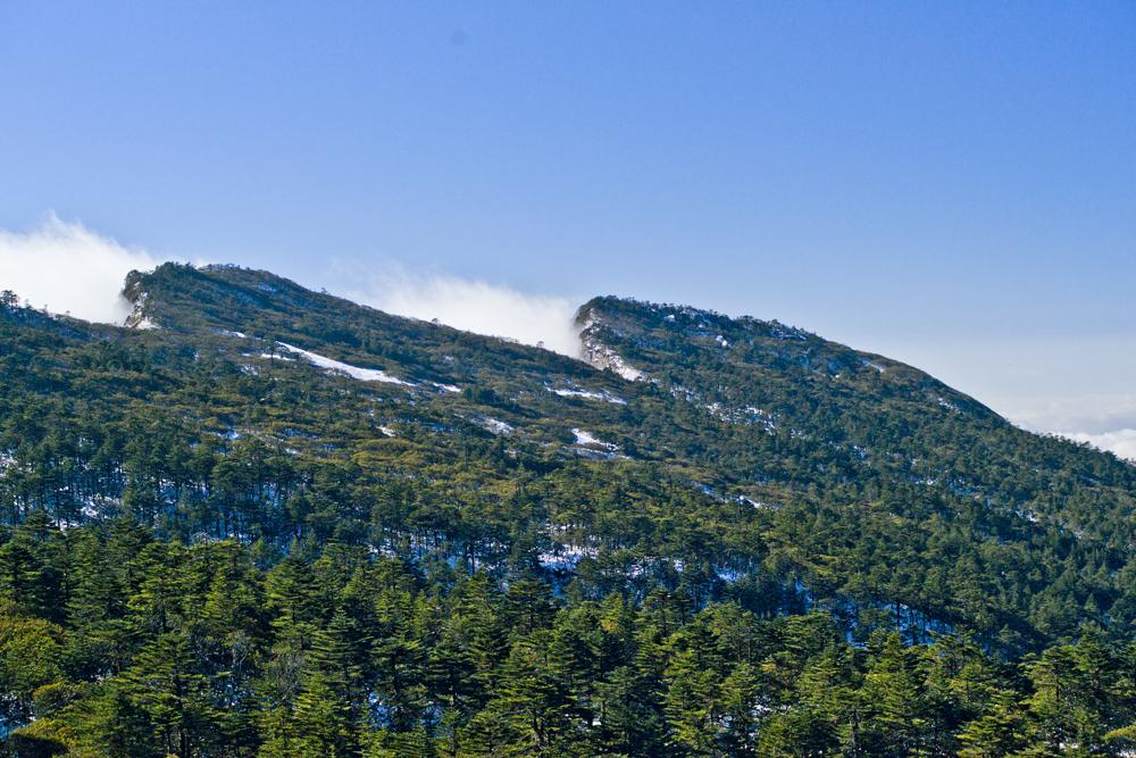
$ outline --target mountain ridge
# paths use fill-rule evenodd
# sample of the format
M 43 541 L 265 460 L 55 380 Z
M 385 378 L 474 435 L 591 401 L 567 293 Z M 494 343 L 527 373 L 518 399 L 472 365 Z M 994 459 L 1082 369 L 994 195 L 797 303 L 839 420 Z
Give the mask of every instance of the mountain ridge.
M 766 321 L 747 315 L 732 317 L 712 309 L 666 303 L 656 303 L 629 297 L 607 295 L 595 297 L 578 307 L 574 321 L 581 331 L 581 344 L 579 353 L 568 358 L 575 358 L 602 370 L 608 366 L 590 357 L 583 333 L 587 331 L 589 314 L 602 304 L 616 303 L 654 312 L 667 312 L 671 315 L 681 314 L 686 319 L 712 320 L 719 325 L 739 325 L 745 328 L 763 329 L 776 338 L 818 342 L 847 351 L 852 349 L 820 337 L 799 327 L 787 326 L 774 319 Z M 276 295 L 275 286 L 267 283 L 269 279 L 283 285 L 282 290 L 290 295 L 300 292 L 315 294 L 293 281 L 264 270 L 247 269 L 235 264 L 210 264 L 199 268 L 204 272 L 227 272 L 257 279 L 259 287 L 269 287 L 269 291 L 262 290 L 252 296 Z M 984 412 L 994 413 L 974 399 L 946 385 L 917 368 L 878 354 L 854 351 L 862 359 L 865 366 L 871 365 L 878 370 L 885 366 L 875 361 L 882 361 L 894 368 L 921 374 L 952 394 L 962 397 L 972 407 L 981 406 Z M 136 310 L 128 320 L 139 321 L 149 317 L 144 301 L 147 294 L 141 285 L 143 281 L 153 281 L 141 272 L 130 272 L 122 293 Z M 366 305 L 323 292 L 321 296 L 355 308 L 360 308 L 390 319 L 399 319 L 444 328 L 519 345 L 523 344 L 509 338 L 497 335 L 485 335 L 411 317 L 393 315 Z M 186 265 L 186 270 L 198 270 L 194 266 Z M 179 264 L 163 264 L 164 268 Z M 250 293 L 246 288 L 244 296 L 249 297 Z M 525 346 L 540 350 L 540 346 Z
M 672 566 L 709 563 L 699 593 L 711 598 L 741 592 L 733 576 L 778 577 L 770 609 L 807 604 L 849 609 L 849 624 L 869 630 L 874 606 L 901 605 L 919 622 L 904 624 L 917 639 L 919 623 L 962 625 L 1025 648 L 1072 628 L 1071 621 L 1032 605 L 1069 571 L 1112 574 L 1114 578 L 1077 580 L 1061 593 L 1136 615 L 1136 605 L 1117 573 L 1129 562 L 1134 469 L 1109 455 L 1019 430 L 978 402 L 913 367 L 774 322 L 610 296 L 591 299 L 577 311 L 583 361 L 510 341 L 396 316 L 309 289 L 270 273 L 228 266 L 203 268 L 170 264 L 128 277 L 124 292 L 135 308 L 132 329 L 89 327 L 91 344 L 74 347 L 88 366 L 108 339 L 136 357 L 129 402 L 150 413 L 179 407 L 184 446 L 205 438 L 225 457 L 256 440 L 301 466 L 346 465 L 363 480 L 419 479 L 434 465 L 447 472 L 472 455 L 478 475 L 430 474 L 452 495 L 504 502 L 549 475 L 620 488 L 632 502 L 681 503 L 687 521 L 720 511 L 704 549 L 662 543 L 622 526 L 601 535 L 589 524 L 570 539 L 553 529 L 557 520 L 526 522 L 533 533 L 520 537 L 507 512 L 493 516 L 493 538 L 446 537 L 480 566 L 529 565 L 567 587 L 575 583 L 599 593 L 614 579 L 589 574 L 610 553 L 628 561 L 613 581 L 641 588 L 690 580 Z M 199 517 L 179 515 L 180 503 L 208 502 L 209 480 L 171 490 L 146 484 L 144 497 L 121 472 L 106 486 L 54 507 L 64 521 L 84 521 L 84 498 L 98 496 L 117 503 L 107 514 L 129 513 L 138 501 L 174 535 Z M 284 547 L 289 532 L 314 538 L 347 528 L 338 516 L 321 528 L 258 515 L 241 539 L 264 539 Z M 974 571 L 946 561 L 943 550 L 976 560 L 993 597 L 1017 585 L 1018 601 L 999 610 L 980 597 L 960 602 L 956 584 Z M 543 565 L 539 556 L 579 548 L 595 538 L 606 545 L 562 572 Z M 74 390 L 114 426 L 130 414 Z M 85 374 L 56 351 L 60 382 Z M 20 513 L 46 499 L 25 493 L 14 497 Z M 1040 557 L 1020 564 L 1027 545 L 1054 559 L 1046 569 Z M 276 509 L 278 496 L 257 495 L 249 507 Z M 909 577 L 901 584 L 878 573 L 881 566 Z M 192 526 L 223 538 L 231 527 Z M 874 553 L 887 542 L 904 547 L 885 555 Z M 650 534 L 661 527 L 644 511 Z M 405 522 L 391 532 L 404 540 Z
M 1088 447 L 1027 432 L 918 369 L 778 323 L 611 297 L 594 298 L 577 311 L 582 358 L 383 313 L 261 271 L 167 265 L 128 277 L 129 326 L 92 324 L 0 302 L 0 739 L 17 754 L 164 755 L 494 755 L 529 752 L 542 739 L 549 755 L 691 755 L 886 754 L 1001 754 L 1033 745 L 1052 753 L 1064 745 L 1127 746 L 1136 714 L 1136 468 Z

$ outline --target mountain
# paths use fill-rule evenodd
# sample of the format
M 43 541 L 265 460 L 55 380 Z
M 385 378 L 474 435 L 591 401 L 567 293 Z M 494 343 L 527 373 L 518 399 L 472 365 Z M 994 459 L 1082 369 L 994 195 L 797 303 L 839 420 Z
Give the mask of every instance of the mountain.
M 569 743 L 619 753 L 725 754 L 767 749 L 807 701 L 794 680 L 829 654 L 844 657 L 848 688 L 868 687 L 868 671 L 919 652 L 932 662 L 952 639 L 992 673 L 979 701 L 959 706 L 939 745 L 899 749 L 955 752 L 966 729 L 993 715 L 999 689 L 1033 703 L 1032 677 L 998 668 L 1028 655 L 1054 656 L 1087 632 L 1117 660 L 1136 637 L 1136 467 L 1085 446 L 1029 433 L 918 369 L 775 322 L 612 297 L 597 297 L 579 308 L 580 359 L 360 306 L 262 271 L 166 264 L 125 281 L 133 311 L 124 327 L 91 324 L 5 304 L 0 310 L 0 515 L 6 527 L 0 549 L 0 594 L 7 604 L 0 653 L 23 662 L 0 666 L 8 725 L 24 743 L 82 749 L 113 721 L 136 717 L 167 741 L 144 749 L 207 756 L 232 743 L 263 754 L 306 754 L 288 741 L 303 708 L 340 701 L 348 732 L 319 743 L 357 755 L 368 723 L 375 754 L 508 748 L 562 755 Z M 543 733 L 514 710 L 529 701 L 504 685 L 539 647 L 622 644 L 588 654 L 593 673 L 576 672 Z M 703 694 L 692 682 L 700 665 L 745 691 L 746 716 L 718 714 L 712 743 L 697 745 L 709 723 L 686 724 Z M 661 691 L 613 737 L 596 705 L 617 682 Z M 183 695 L 190 669 L 211 716 L 152 699 L 158 661 Z M 702 664 L 684 659 L 699 633 L 721 641 L 726 629 L 749 628 L 754 640 Z M 777 696 L 746 694 L 792 648 L 804 667 L 778 684 Z M 841 710 L 820 717 L 819 750 L 849 745 Z M 549 642 L 562 621 L 602 627 L 607 640 Z M 10 646 L 23 635 L 56 653 L 30 663 Z M 481 605 L 498 614 L 485 629 L 473 622 Z M 931 663 L 908 660 L 903 670 L 926 676 Z M 228 697 L 249 712 L 221 718 Z M 468 621 L 451 639 L 429 631 Z M 888 745 L 898 732 L 882 726 L 874 738 Z M 491 722 L 528 722 L 497 735 Z M 1117 727 L 1129 707 L 1110 701 Z M 462 647 L 458 659 L 440 655 L 446 644 Z M 267 687 L 276 706 L 253 704 Z M 201 738 L 193 717 L 217 732 Z M 68 737 L 61 722 L 86 724 Z

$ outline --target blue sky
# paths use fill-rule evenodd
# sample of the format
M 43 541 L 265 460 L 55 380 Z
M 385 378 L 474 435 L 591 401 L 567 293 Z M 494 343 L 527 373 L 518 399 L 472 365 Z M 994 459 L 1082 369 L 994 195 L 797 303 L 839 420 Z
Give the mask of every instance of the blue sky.
M 1136 423 L 1136 3 L 553 3 L 77 3 L 6 0 L 0 6 L 0 227 L 12 239 L 35 232 L 47 213 L 153 257 L 238 262 L 348 293 L 392 283 L 478 280 L 506 290 L 573 302 L 609 292 L 775 318 L 921 365 L 1025 424 L 1071 433 L 1118 433 Z

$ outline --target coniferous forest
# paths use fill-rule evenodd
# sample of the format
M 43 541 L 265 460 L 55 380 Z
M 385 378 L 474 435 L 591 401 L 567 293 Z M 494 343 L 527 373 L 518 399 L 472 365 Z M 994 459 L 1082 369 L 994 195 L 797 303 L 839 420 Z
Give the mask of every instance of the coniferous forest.
M 797 327 L 683 307 L 598 297 L 579 309 L 581 359 L 367 309 L 256 270 L 167 264 L 125 282 L 133 313 L 124 328 L 47 315 L 6 292 L 0 310 L 0 736 L 13 756 L 343 756 L 1124 755 L 1136 750 L 1136 467 L 1088 447 L 1019 430 L 981 404 L 910 366 L 824 340 Z

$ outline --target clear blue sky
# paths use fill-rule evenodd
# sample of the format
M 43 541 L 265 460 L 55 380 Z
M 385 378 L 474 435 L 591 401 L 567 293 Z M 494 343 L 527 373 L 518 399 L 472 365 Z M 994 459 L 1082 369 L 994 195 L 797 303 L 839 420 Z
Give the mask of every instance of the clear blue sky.
M 0 228 L 28 228 L 48 210 L 161 256 L 233 261 L 335 286 L 329 262 L 390 261 L 540 292 L 580 296 L 612 292 L 782 319 L 861 346 L 897 351 L 977 390 L 1014 394 L 1015 368 L 987 377 L 982 366 L 1009 344 L 1033 354 L 1077 348 L 1085 385 L 1068 391 L 1120 395 L 1136 385 L 1136 363 L 1116 356 L 1136 340 L 1136 2 L 886 3 L 676 2 L 139 3 L 0 0 Z

